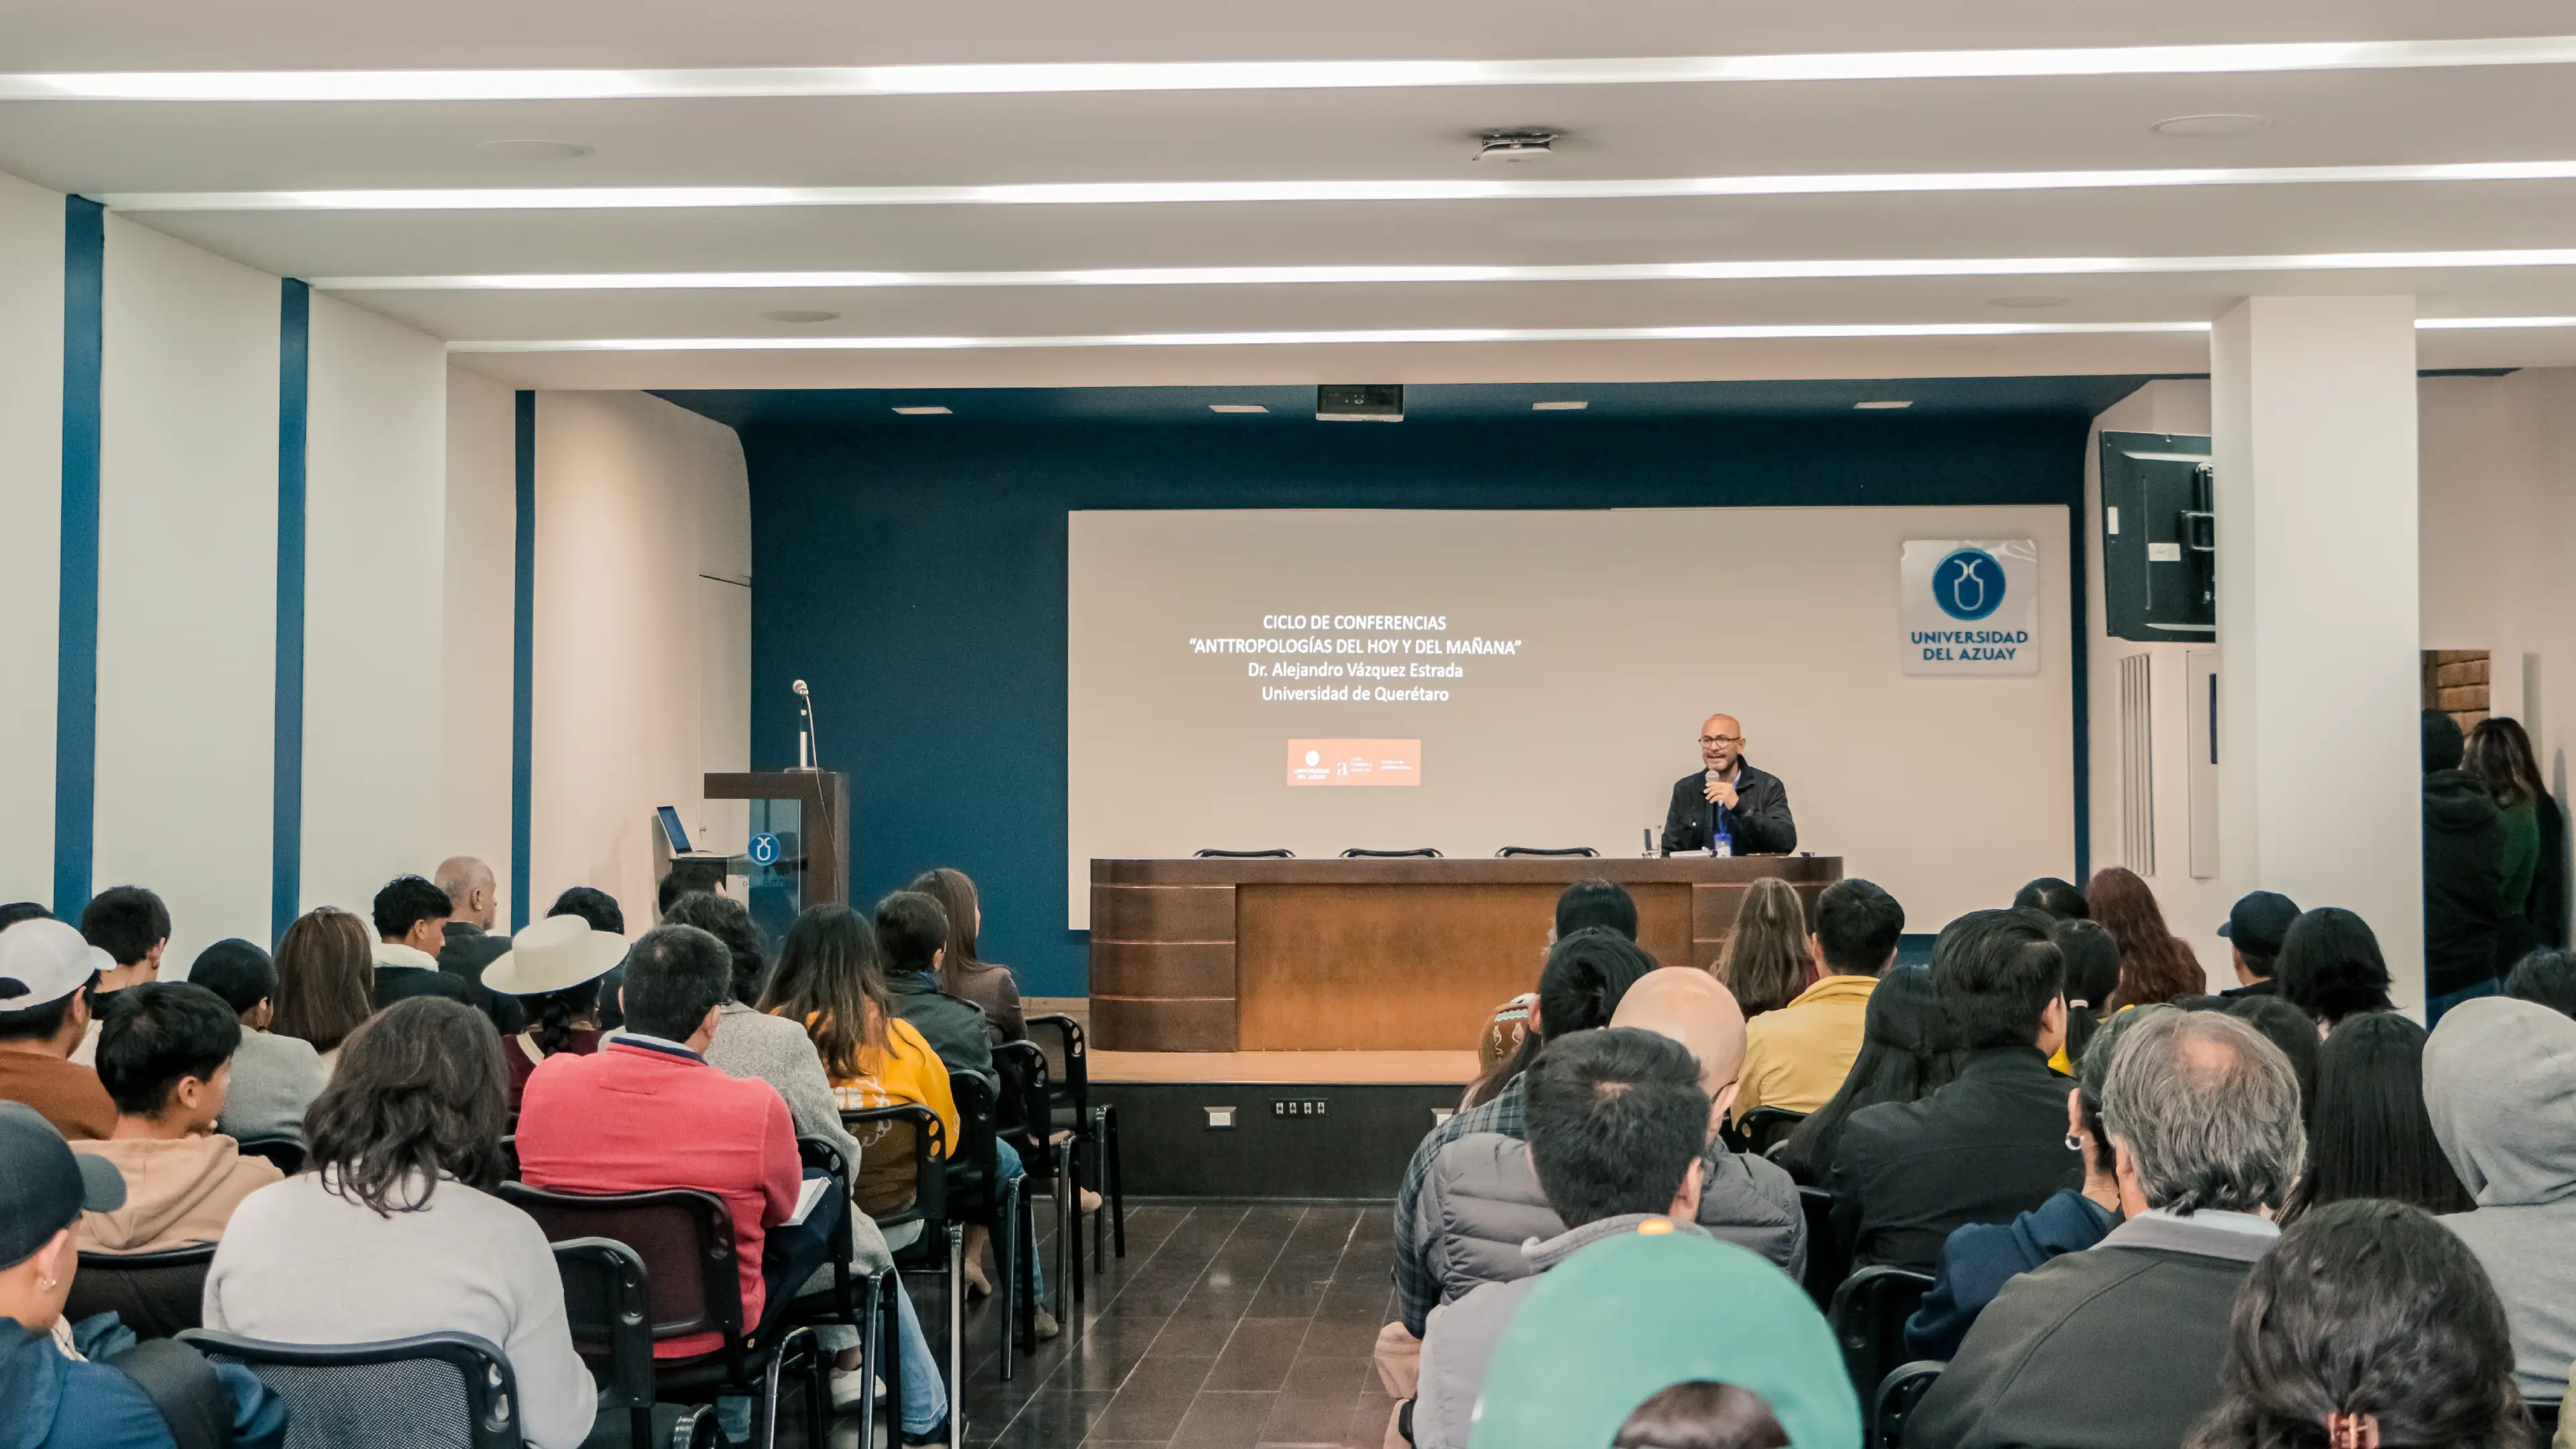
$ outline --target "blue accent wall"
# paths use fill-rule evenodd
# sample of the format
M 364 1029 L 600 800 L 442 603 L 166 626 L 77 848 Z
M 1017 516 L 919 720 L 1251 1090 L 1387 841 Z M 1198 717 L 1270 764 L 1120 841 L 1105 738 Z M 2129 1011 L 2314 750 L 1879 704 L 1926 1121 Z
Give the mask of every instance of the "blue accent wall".
M 794 765 L 793 677 L 812 682 L 827 766 L 851 775 L 853 900 L 863 905 L 932 865 L 962 868 L 983 888 L 985 955 L 1013 966 L 1033 996 L 1085 992 L 1085 937 L 1066 928 L 1066 512 L 1079 509 L 1222 508 L 1498 508 L 2062 504 L 2080 516 L 2086 422 L 2108 400 L 2089 395 L 2032 411 L 1937 415 L 1884 412 L 1668 417 L 1529 415 L 1453 420 L 1424 415 L 1399 425 L 1318 424 L 1305 417 L 1171 417 L 1149 420 L 891 418 L 884 393 L 829 411 L 808 399 L 768 411 L 744 396 L 670 395 L 741 428 L 750 472 L 754 567 L 752 768 Z M 1699 559 L 1674 559 L 1675 578 L 1723 584 Z
M 532 816 L 534 565 L 536 532 L 535 437 L 536 393 L 525 389 L 515 393 L 515 507 L 513 621 L 513 695 L 510 864 L 511 893 L 510 916 L 513 934 L 529 923 Z
M 91 895 L 94 848 L 100 553 L 100 460 L 104 258 L 103 206 L 75 195 L 66 199 L 63 347 L 53 909 L 66 919 L 76 919 Z
M 271 942 L 280 940 L 300 911 L 307 510 L 307 465 L 310 341 L 310 288 L 300 280 L 281 281 L 278 455 Z

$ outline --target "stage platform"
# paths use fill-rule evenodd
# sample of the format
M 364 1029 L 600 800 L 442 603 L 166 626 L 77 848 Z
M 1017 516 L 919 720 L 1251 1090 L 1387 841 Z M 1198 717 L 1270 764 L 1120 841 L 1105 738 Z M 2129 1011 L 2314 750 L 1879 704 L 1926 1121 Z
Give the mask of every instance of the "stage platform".
M 1088 1063 L 1094 1100 L 1116 1106 L 1128 1192 L 1141 1197 L 1239 1199 L 1374 1200 L 1392 1198 L 1412 1153 L 1425 1133 L 1453 1108 L 1477 1070 L 1474 1052 L 1094 1052 Z
M 1097 1083 L 1218 1083 L 1322 1085 L 1443 1085 L 1461 1089 L 1478 1074 L 1476 1054 L 1471 1051 L 1118 1052 L 1094 1050 L 1089 1059 L 1089 1077 Z

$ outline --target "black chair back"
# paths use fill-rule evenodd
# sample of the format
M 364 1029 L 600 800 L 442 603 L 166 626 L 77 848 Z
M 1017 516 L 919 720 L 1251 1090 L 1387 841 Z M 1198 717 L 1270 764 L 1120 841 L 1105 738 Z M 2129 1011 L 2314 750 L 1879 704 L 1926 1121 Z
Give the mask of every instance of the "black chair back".
M 1835 1291 L 1827 1314 L 1857 1393 L 1867 1396 L 1905 1357 L 1904 1326 L 1934 1282 L 1930 1275 L 1899 1267 L 1882 1265 L 1859 1269 L 1843 1281 Z
M 467 1334 L 444 1333 L 371 1343 L 321 1346 L 272 1343 L 197 1329 L 179 1336 L 211 1358 L 244 1364 L 287 1403 L 290 1418 L 284 1449 L 518 1449 L 523 1443 L 511 1367 L 498 1346 Z
M 1867 1434 L 1869 1449 L 1900 1449 L 1907 1423 L 1917 1405 L 1934 1384 L 1946 1365 L 1941 1361 L 1921 1360 L 1905 1363 L 1892 1370 L 1876 1387 Z
M 533 1217 L 552 1243 L 600 1237 L 628 1246 L 644 1264 L 649 1288 L 649 1336 L 656 1341 L 713 1333 L 723 1335 L 729 1352 L 739 1358 L 745 1326 L 729 1209 L 717 1195 L 692 1188 L 616 1194 L 576 1194 L 505 1181 L 497 1193 Z
M 606 1237 L 583 1237 L 556 1241 L 552 1248 L 562 1284 L 573 1343 L 601 1386 L 600 1407 L 605 1411 L 651 1407 L 655 1399 L 653 1368 L 650 1285 L 647 1268 L 641 1256 L 625 1244 Z
M 959 1121 L 959 1142 L 949 1159 L 948 1190 L 953 1210 L 961 1196 L 986 1205 L 997 1167 L 996 1132 L 1000 1104 L 998 1086 L 976 1071 L 953 1071 L 948 1075 Z M 975 1213 L 960 1209 L 958 1215 L 972 1218 Z
M 1013 1143 L 1030 1172 L 1044 1174 L 1046 1156 L 1042 1143 L 1051 1134 L 1053 1114 L 1051 1075 L 1044 1049 L 1032 1040 L 1004 1044 L 994 1049 L 994 1061 L 1000 1084 L 996 1113 L 996 1132 Z
M 1422 847 L 1406 849 L 1375 849 L 1354 847 L 1343 850 L 1340 855 L 1345 859 L 1366 858 L 1404 858 L 1417 857 L 1440 858 L 1443 852 L 1431 847 Z
M 237 1144 L 240 1154 L 267 1159 L 285 1175 L 294 1176 L 301 1172 L 307 1156 L 307 1148 L 301 1140 L 285 1137 L 268 1137 L 241 1141 Z
M 1802 1282 L 1812 1299 L 1821 1309 L 1829 1304 L 1847 1271 L 1850 1262 L 1832 1223 L 1834 1199 L 1828 1190 L 1804 1185 L 1798 1189 L 1806 1232 L 1807 1260 Z
M 948 1156 L 945 1130 L 935 1113 L 921 1105 L 908 1103 L 875 1108 L 841 1110 L 842 1125 L 861 1145 L 864 1163 L 884 1160 L 888 1155 L 909 1158 L 913 1190 L 909 1201 L 878 1202 L 862 1198 L 860 1206 L 884 1229 L 921 1221 L 939 1221 L 946 1217 L 945 1164 Z
M 2562 1400 L 2526 1400 L 2524 1407 L 2535 1428 L 2534 1443 L 2545 1446 L 2554 1443 L 2561 1420 Z
M 1498 858 L 1528 857 L 1595 858 L 1600 852 L 1591 846 L 1549 847 L 1504 846 L 1496 852 Z
M 1757 1155 L 1765 1155 L 1788 1136 L 1805 1118 L 1806 1114 L 1774 1106 L 1763 1106 L 1746 1113 L 1732 1128 L 1741 1145 L 1738 1150 Z
M 82 1251 L 63 1314 L 73 1322 L 112 1310 L 141 1340 L 168 1338 L 201 1325 L 203 1290 L 216 1245 L 206 1243 L 146 1253 L 117 1254 Z

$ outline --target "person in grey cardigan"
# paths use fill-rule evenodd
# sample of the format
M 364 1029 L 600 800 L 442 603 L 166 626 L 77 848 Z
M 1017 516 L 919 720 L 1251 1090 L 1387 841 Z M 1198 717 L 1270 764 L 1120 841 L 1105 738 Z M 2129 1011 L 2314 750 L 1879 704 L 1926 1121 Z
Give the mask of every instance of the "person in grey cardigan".
M 229 1087 L 216 1130 L 239 1141 L 285 1139 L 303 1142 L 305 1113 L 324 1087 L 329 1076 L 311 1043 L 267 1031 L 273 1017 L 277 975 L 269 954 L 248 940 L 229 938 L 208 946 L 191 964 L 186 980 L 213 991 L 237 1012 L 243 1031 L 231 1063 Z
M 2514 1343 L 2517 1385 L 2526 1400 L 2562 1400 L 2576 1343 L 2576 1200 L 2576 1021 L 2538 1004 L 2502 998 L 2465 1001 L 2444 1015 L 2423 1049 L 2424 1100 L 2437 1142 L 2478 1206 L 2437 1219 L 2469 1245 L 2502 1297 Z

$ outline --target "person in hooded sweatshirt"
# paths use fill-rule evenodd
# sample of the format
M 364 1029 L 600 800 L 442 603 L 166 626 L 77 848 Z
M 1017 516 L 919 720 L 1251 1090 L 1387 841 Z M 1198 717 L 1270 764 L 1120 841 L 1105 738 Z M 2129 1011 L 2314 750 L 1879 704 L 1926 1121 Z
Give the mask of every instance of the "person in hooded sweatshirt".
M 2555 1401 L 2565 1397 L 2571 1358 L 2576 1358 L 2576 1021 L 2535 1003 L 2498 998 L 2466 1002 L 2446 1016 L 2427 1041 L 2423 1056 L 2424 1099 L 2437 1141 L 2477 1207 L 2437 1219 L 2467 1243 L 2503 1297 L 2514 1344 L 2517 1384 L 2525 1399 Z
M 2497 946 L 2504 909 L 2503 834 L 2500 810 L 2484 782 L 2461 768 L 2466 744 L 2457 722 L 2440 710 L 2422 712 L 2422 841 L 2427 1022 L 2434 1025 L 2458 1002 L 2499 992 Z
M 117 1211 L 85 1213 L 77 1233 L 78 1247 L 86 1252 L 139 1253 L 218 1241 L 243 1198 L 284 1178 L 270 1161 L 238 1152 L 235 1140 L 214 1130 L 226 1103 L 231 1058 L 242 1032 L 230 1004 L 205 987 L 183 982 L 156 982 L 134 986 L 105 999 L 98 1053 L 98 1072 L 119 1113 L 108 1141 L 75 1143 L 74 1150 L 114 1163 L 126 1184 L 125 1202 Z

